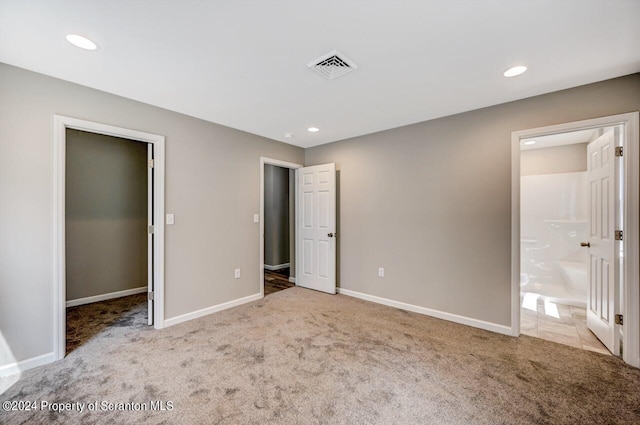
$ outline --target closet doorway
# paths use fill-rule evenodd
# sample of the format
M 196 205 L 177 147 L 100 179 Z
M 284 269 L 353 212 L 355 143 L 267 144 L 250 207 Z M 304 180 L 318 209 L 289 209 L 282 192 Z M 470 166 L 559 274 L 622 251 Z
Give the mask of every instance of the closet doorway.
M 164 137 L 60 116 L 56 116 L 55 153 L 55 233 L 54 237 L 56 316 L 54 322 L 55 352 L 58 359 L 85 343 L 100 332 L 149 326 L 163 327 L 163 239 Z

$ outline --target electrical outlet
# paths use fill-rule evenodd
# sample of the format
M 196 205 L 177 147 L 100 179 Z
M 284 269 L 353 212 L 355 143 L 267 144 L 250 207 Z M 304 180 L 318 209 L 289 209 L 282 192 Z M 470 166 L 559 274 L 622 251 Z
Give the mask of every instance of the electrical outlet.
M 384 268 L 378 268 L 378 276 L 380 277 L 384 277 Z
M 254 223 L 258 223 L 260 221 L 260 217 L 259 214 L 254 214 L 253 217 L 253 221 Z
M 239 268 L 237 269 L 235 269 L 234 273 L 234 277 L 237 279 L 241 277 L 241 272 Z

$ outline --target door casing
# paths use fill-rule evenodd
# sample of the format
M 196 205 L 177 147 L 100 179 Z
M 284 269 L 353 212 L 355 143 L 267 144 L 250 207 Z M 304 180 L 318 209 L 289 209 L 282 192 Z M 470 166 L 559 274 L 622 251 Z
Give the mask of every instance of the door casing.
M 628 113 L 573 122 L 512 132 L 511 153 L 511 170 L 512 174 L 511 195 L 511 322 L 512 336 L 520 336 L 520 140 L 565 132 L 619 125 L 623 126 L 622 135 L 624 173 L 623 212 L 624 250 L 623 277 L 622 288 L 624 301 L 623 352 L 622 360 L 633 366 L 640 368 L 640 271 L 638 258 L 640 258 L 640 179 L 639 112 Z
M 123 138 L 153 144 L 154 156 L 153 190 L 154 236 L 153 240 L 154 258 L 153 266 L 154 284 L 154 328 L 159 329 L 164 328 L 164 196 L 165 140 L 164 136 L 157 135 L 54 114 L 54 134 L 53 143 L 54 153 L 53 176 L 53 219 L 54 223 L 53 246 L 53 315 L 54 354 L 56 360 L 64 359 L 66 346 L 66 283 L 65 208 L 66 133 L 66 128 Z

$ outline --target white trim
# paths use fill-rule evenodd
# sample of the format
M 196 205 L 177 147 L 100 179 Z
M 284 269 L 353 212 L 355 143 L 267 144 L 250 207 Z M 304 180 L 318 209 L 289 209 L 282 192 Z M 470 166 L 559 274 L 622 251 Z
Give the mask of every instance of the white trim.
M 154 253 L 155 257 L 154 266 L 154 292 L 155 296 L 154 327 L 158 329 L 164 328 L 164 213 L 165 163 L 165 140 L 163 136 L 58 115 L 54 115 L 54 126 L 53 149 L 54 153 L 53 176 L 53 277 L 53 300 L 54 306 L 53 313 L 54 361 L 65 357 L 66 308 L 65 219 L 65 193 L 66 129 L 68 128 L 145 142 L 154 144 Z
M 640 252 L 640 113 L 625 114 L 627 118 L 626 132 L 623 144 L 623 155 L 625 174 L 625 180 L 624 221 L 623 225 L 624 233 L 625 260 L 623 273 L 626 278 L 626 283 L 623 288 L 624 306 L 624 327 L 627 331 L 623 333 L 623 360 L 632 366 L 640 367 L 640 268 L 638 260 Z
M 92 303 L 111 299 L 118 298 L 141 293 L 148 291 L 148 287 L 146 286 L 124 290 L 103 294 L 72 300 L 66 301 L 66 308 L 71 307 L 88 304 Z
M 259 245 L 260 250 L 259 253 L 259 275 L 260 283 L 259 281 L 260 294 L 264 297 L 264 270 L 265 266 L 264 261 L 264 167 L 266 164 L 273 165 L 285 168 L 294 169 L 302 168 L 303 165 L 265 157 L 260 157 L 260 190 L 259 188 L 260 198 L 259 202 L 260 210 L 260 222 Z M 298 201 L 296 197 L 296 229 L 297 227 L 297 205 Z M 298 249 L 300 248 L 296 245 L 296 259 L 299 254 Z
M 208 307 L 188 313 L 164 320 L 165 327 L 171 326 L 188 321 L 202 317 L 234 307 L 247 303 L 259 300 L 265 297 L 262 293 L 259 293 L 252 295 L 227 302 L 213 306 Z
M 511 188 L 511 307 L 511 322 L 512 336 L 516 337 L 520 337 L 520 259 L 521 255 L 520 250 L 521 246 L 520 225 L 520 196 L 521 175 L 520 164 L 521 153 L 520 146 L 520 137 L 517 137 L 517 150 L 513 141 L 515 136 L 512 133 L 511 162 L 512 181 Z
M 289 283 L 290 282 L 295 284 L 296 282 L 296 278 L 294 277 L 289 277 L 288 281 L 289 279 Z
M 153 191 L 154 183 L 153 179 L 154 175 L 153 163 L 154 159 L 153 152 L 154 148 L 153 144 L 147 144 L 147 226 L 155 225 L 153 213 L 154 208 L 153 201 L 153 196 L 149 196 L 148 194 Z M 154 271 L 153 267 L 154 257 L 154 250 L 153 245 L 154 235 L 151 233 L 147 233 L 147 286 L 147 292 L 153 292 L 154 288 Z M 154 325 L 154 306 L 155 302 L 153 297 L 147 296 L 147 325 Z
M 640 255 L 640 176 L 639 172 L 640 162 L 639 131 L 640 121 L 638 112 L 622 114 L 513 132 L 511 146 L 512 168 L 512 195 L 511 286 L 512 297 L 511 308 L 511 322 L 514 337 L 520 335 L 520 226 L 520 139 L 530 138 L 571 131 L 618 125 L 622 124 L 625 130 L 623 143 L 624 177 L 625 184 L 624 203 L 624 221 L 623 226 L 625 242 L 624 247 L 624 256 L 631 261 L 624 261 L 624 275 L 623 290 L 624 300 L 623 353 L 623 360 L 632 366 L 640 367 L 640 269 L 637 259 Z
M 512 330 L 510 327 L 480 320 L 441 311 L 397 301 L 367 294 L 342 288 L 337 288 L 337 293 L 376 303 L 405 310 L 445 320 L 456 323 L 481 329 L 506 335 L 512 335 Z
M 264 268 L 267 270 L 274 271 L 279 270 L 290 267 L 290 263 L 282 263 L 284 264 L 274 265 L 270 265 L 264 264 Z
M 17 362 L 11 363 L 0 367 L 0 377 L 5 377 L 40 366 L 46 364 L 50 363 L 56 360 L 54 351 L 46 354 L 41 355 Z

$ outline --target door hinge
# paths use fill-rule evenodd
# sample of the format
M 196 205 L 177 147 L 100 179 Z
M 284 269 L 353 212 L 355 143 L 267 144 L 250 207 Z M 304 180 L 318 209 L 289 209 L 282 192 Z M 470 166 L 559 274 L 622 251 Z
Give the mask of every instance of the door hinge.
M 154 159 L 149 159 L 148 162 L 148 167 L 150 168 L 154 168 Z
M 153 301 L 155 299 L 154 296 L 154 291 L 150 291 L 149 293 L 148 291 L 148 300 Z
M 615 324 L 619 325 L 623 325 L 623 315 L 621 314 L 616 314 L 615 317 Z
M 154 227 L 153 225 L 149 225 L 148 228 L 148 233 L 150 234 L 154 234 Z
M 622 241 L 623 239 L 623 231 L 621 230 L 616 230 L 615 233 L 615 240 Z
M 618 157 L 622 157 L 623 155 L 623 147 L 621 146 L 619 146 L 615 148 L 615 156 Z

